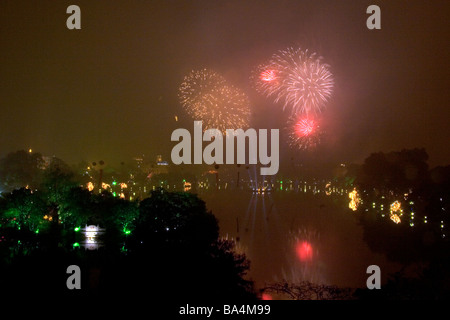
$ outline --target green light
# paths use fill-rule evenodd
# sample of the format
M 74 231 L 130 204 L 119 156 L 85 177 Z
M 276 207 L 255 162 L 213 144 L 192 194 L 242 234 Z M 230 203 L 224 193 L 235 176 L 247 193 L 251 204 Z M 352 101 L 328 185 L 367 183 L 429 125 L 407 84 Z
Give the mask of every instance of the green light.
M 113 196 L 116 197 L 116 192 L 113 192 Z
M 114 181 L 111 183 L 115 186 L 117 183 L 118 182 Z
M 37 235 L 39 233 L 39 229 L 38 228 L 35 232 Z
M 74 249 L 76 247 L 80 247 L 80 244 L 77 242 L 73 244 Z
M 74 230 L 76 232 L 78 232 L 80 229 L 80 227 L 75 227 Z

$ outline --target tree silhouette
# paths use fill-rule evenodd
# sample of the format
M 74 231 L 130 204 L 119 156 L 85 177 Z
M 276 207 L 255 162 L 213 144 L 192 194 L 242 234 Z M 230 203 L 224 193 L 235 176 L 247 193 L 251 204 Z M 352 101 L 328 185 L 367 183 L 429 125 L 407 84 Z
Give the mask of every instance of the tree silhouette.
M 71 189 L 78 185 L 74 179 L 74 175 L 70 167 L 63 161 L 57 158 L 52 158 L 51 162 L 44 172 L 43 179 L 40 189 L 46 194 L 49 210 L 49 214 L 54 222 L 57 223 L 59 219 L 60 207 L 68 197 Z
M 142 200 L 139 207 L 139 216 L 136 223 L 136 235 L 144 239 L 146 238 L 178 241 L 191 242 L 197 245 L 202 245 L 209 246 L 218 236 L 218 226 L 216 218 L 206 210 L 206 204 L 195 195 L 189 193 L 179 192 L 169 192 L 163 189 L 157 189 L 156 191 L 152 191 L 149 198 Z
M 40 153 L 32 153 L 20 150 L 15 152 L 10 153 L 4 158 L 0 160 L 0 187 L 5 192 L 27 186 L 32 189 L 34 189 L 40 184 L 41 173 L 44 162 Z
M 121 272 L 129 289 L 141 286 L 151 286 L 157 293 L 158 297 L 170 296 L 171 300 L 185 299 L 189 297 L 193 299 L 254 298 L 252 282 L 245 280 L 244 276 L 250 266 L 246 256 L 235 254 L 233 242 L 219 240 L 217 220 L 211 213 L 207 211 L 205 203 L 195 195 L 189 193 L 175 192 L 169 192 L 161 188 L 152 192 L 150 197 L 141 202 L 139 208 L 139 216 L 135 222 L 135 229 L 127 240 L 128 256 L 129 260 L 120 266 L 121 270 L 131 270 Z M 110 288 L 107 290 L 114 290 L 118 289 Z
M 372 154 L 366 158 L 362 167 L 362 173 L 358 179 L 358 184 L 362 187 L 368 190 L 376 189 L 382 192 L 391 191 L 398 194 L 402 194 L 409 191 L 410 188 L 417 188 L 428 179 L 428 166 L 427 162 L 428 156 L 424 149 L 415 149 L 409 150 L 405 149 L 398 152 L 391 152 L 386 154 L 381 152 Z
M 350 300 L 355 299 L 354 290 L 350 288 L 341 288 L 336 286 L 312 283 L 307 281 L 303 281 L 299 283 L 289 283 L 285 281 L 271 284 L 264 287 L 261 291 L 261 293 L 277 294 L 279 296 L 284 300 Z

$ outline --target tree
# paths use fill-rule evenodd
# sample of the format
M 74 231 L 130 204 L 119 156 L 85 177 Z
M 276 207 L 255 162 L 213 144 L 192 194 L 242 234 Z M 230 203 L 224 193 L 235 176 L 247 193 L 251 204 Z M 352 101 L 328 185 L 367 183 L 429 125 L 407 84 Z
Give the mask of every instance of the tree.
M 108 216 L 106 217 L 106 221 L 110 220 L 113 225 L 121 231 L 127 235 L 131 233 L 134 227 L 134 220 L 138 217 L 139 213 L 138 201 L 129 201 L 122 199 L 118 198 L 114 198 L 114 205 L 112 210 Z
M 253 299 L 255 298 L 253 282 L 245 279 L 245 277 L 250 268 L 250 262 L 245 255 L 236 253 L 235 248 L 235 241 L 219 239 L 214 242 L 210 249 L 210 258 L 206 268 L 210 270 L 209 275 L 211 277 L 211 281 L 206 281 L 208 287 L 204 288 L 204 292 L 212 292 L 220 290 L 220 294 L 223 298 L 244 299 Z M 208 271 L 204 274 L 200 275 L 202 277 L 208 276 Z
M 218 222 L 212 213 L 207 211 L 205 203 L 194 194 L 179 192 L 169 192 L 163 189 L 159 189 L 151 193 L 150 197 L 140 202 L 139 209 L 139 215 L 134 222 L 135 229 L 127 238 L 126 244 L 127 250 L 127 260 L 121 261 L 111 267 L 107 274 L 114 275 L 114 283 L 120 282 L 119 286 L 108 286 L 104 287 L 105 292 L 113 294 L 125 290 L 129 292 L 140 292 L 142 287 L 151 288 L 160 299 L 182 300 L 186 298 L 207 300 L 229 298 L 237 299 L 254 298 L 253 282 L 243 279 L 249 268 L 249 262 L 244 255 L 237 254 L 234 250 L 234 244 L 230 241 L 223 241 L 218 238 Z M 120 281 L 115 280 L 119 277 Z
M 79 183 L 86 186 L 89 181 L 90 183 L 91 179 L 91 174 L 93 170 L 93 169 L 89 163 L 85 161 L 82 161 L 77 164 L 72 166 L 72 171 L 74 175 L 75 180 L 81 182 Z
M 44 172 L 43 176 L 43 180 L 40 188 L 46 196 L 48 205 L 50 210 L 49 214 L 56 223 L 58 221 L 60 212 L 60 206 L 62 206 L 70 194 L 71 189 L 79 185 L 74 180 L 74 175 L 70 167 L 63 161 L 55 157 L 54 157 Z
M 83 226 L 89 222 L 89 220 L 94 214 L 95 209 L 93 203 L 93 194 L 86 189 L 79 187 L 74 187 L 68 191 L 63 200 L 59 205 L 60 218 L 64 223 L 65 226 L 69 226 L 71 228 Z
M 358 178 L 358 184 L 364 189 L 371 190 L 376 189 L 383 193 L 390 191 L 396 194 L 402 194 L 418 187 L 427 180 L 428 176 L 428 163 L 427 165 L 428 156 L 425 149 L 405 149 L 398 152 L 391 152 L 386 154 L 381 152 L 372 154 L 366 158 L 362 167 L 362 173 Z
M 11 226 L 17 226 L 17 228 L 27 227 L 30 231 L 39 232 L 39 229 L 45 228 L 49 221 L 43 217 L 47 214 L 47 207 L 42 195 L 38 192 L 32 192 L 30 189 L 22 188 L 14 191 L 8 194 L 4 195 L 3 208 L 3 217 L 6 221 L 6 225 Z
M 358 209 L 365 213 L 359 216 L 360 222 L 364 230 L 364 239 L 373 251 L 385 253 L 390 260 L 406 263 L 417 261 L 427 261 L 435 255 L 435 245 L 439 238 L 444 238 L 443 226 L 449 222 L 445 213 L 448 207 L 449 175 L 447 170 L 442 167 L 429 171 L 427 162 L 428 156 L 424 149 L 405 149 L 397 152 L 371 154 L 364 162 L 362 170 L 356 179 L 363 202 Z M 397 212 L 400 223 L 395 224 L 390 220 L 391 216 L 390 207 L 395 202 L 399 202 L 403 213 Z
M 206 210 L 206 206 L 203 200 L 199 199 L 196 195 L 182 192 L 168 192 L 161 188 L 151 192 L 151 196 L 141 201 L 139 208 L 139 216 L 136 225 L 136 231 L 140 237 L 147 238 L 147 237 L 164 239 L 168 240 L 193 242 L 197 245 L 202 244 L 206 246 L 210 245 L 218 236 L 218 224 L 216 219 L 211 213 Z
M 15 152 L 10 153 L 4 158 L 0 160 L 0 177 L 1 187 L 5 193 L 6 192 L 28 186 L 29 188 L 34 189 L 39 185 L 42 170 L 44 162 L 40 153 L 32 153 L 20 150 Z
M 336 286 L 312 283 L 307 281 L 303 281 L 299 283 L 289 283 L 285 281 L 276 283 L 268 285 L 262 289 L 262 293 L 269 293 L 280 295 L 283 299 L 296 300 L 348 300 L 355 299 L 354 290 L 349 288 L 341 288 Z

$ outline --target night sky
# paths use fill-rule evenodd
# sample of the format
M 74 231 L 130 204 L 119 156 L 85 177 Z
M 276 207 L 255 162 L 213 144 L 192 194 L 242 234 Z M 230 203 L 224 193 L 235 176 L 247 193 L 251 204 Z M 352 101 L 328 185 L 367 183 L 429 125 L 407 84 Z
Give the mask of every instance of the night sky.
M 118 163 L 143 154 L 151 158 L 160 153 L 167 159 L 174 144 L 170 140 L 171 131 L 181 126 L 192 131 L 193 121 L 182 108 L 177 97 L 178 88 L 185 75 L 192 69 L 211 68 L 224 75 L 226 79 L 246 92 L 251 100 L 253 128 L 283 128 L 285 115 L 281 107 L 257 94 L 250 84 L 249 77 L 253 69 L 277 51 L 292 46 L 316 51 L 330 65 L 335 81 L 334 94 L 324 114 L 327 136 L 316 157 L 331 161 L 362 162 L 370 153 L 396 151 L 406 148 L 424 147 L 428 152 L 430 166 L 450 164 L 449 87 L 449 1 L 330 1 L 277 0 L 201 1 L 13 1 L 1 0 L 0 5 L 0 157 L 17 150 L 31 148 L 45 155 L 54 155 L 70 163 L 104 160 L 110 163 Z M 67 30 L 66 25 L 66 7 L 76 3 L 81 9 L 81 30 Z M 381 7 L 381 30 L 367 30 L 366 25 L 366 9 L 371 3 Z M 281 164 L 293 155 L 284 150 L 280 156 Z M 175 114 L 181 119 L 175 123 Z

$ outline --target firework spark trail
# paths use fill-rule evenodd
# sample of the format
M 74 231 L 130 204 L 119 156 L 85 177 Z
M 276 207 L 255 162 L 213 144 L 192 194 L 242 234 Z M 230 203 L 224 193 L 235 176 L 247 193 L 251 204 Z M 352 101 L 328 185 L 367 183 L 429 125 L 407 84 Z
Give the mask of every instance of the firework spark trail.
M 250 110 L 250 103 L 248 98 L 245 94 L 235 87 L 231 85 L 219 74 L 211 70 L 205 69 L 197 71 L 193 71 L 185 77 L 179 89 L 179 99 L 181 104 L 188 114 L 196 120 L 202 120 L 204 129 L 216 128 L 222 131 L 226 129 L 232 129 L 245 128 L 249 126 Z
M 292 113 L 318 113 L 322 111 L 332 94 L 334 84 L 333 77 L 327 64 L 322 63 L 322 58 L 301 49 L 288 48 L 273 55 L 269 63 L 258 67 L 256 74 L 260 77 L 252 76 L 256 81 L 256 89 L 261 93 L 269 97 L 273 96 L 276 103 L 280 102 L 284 102 L 283 109 L 290 108 Z

